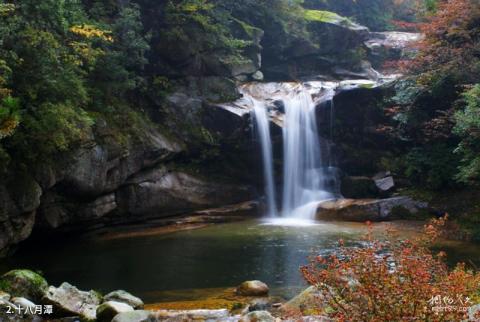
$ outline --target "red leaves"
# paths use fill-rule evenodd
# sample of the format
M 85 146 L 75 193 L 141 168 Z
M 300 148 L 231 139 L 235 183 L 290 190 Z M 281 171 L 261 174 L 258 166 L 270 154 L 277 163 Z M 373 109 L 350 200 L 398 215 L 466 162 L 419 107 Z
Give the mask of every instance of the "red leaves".
M 432 222 L 425 226 L 425 232 L 421 237 L 411 240 L 398 240 L 393 231 L 388 233 L 389 237 L 386 241 L 380 241 L 374 238 L 371 229 L 365 237 L 366 246 L 362 248 L 348 248 L 341 243 L 339 252 L 326 257 L 319 256 L 312 259 L 309 265 L 301 268 L 304 277 L 311 285 L 315 285 L 322 293 L 322 299 L 327 302 L 330 309 L 323 313 L 339 321 L 392 321 L 417 320 L 426 321 L 449 320 L 462 320 L 466 316 L 463 310 L 435 312 L 434 306 L 427 303 L 434 296 L 450 300 L 454 298 L 472 298 L 480 287 L 480 275 L 466 270 L 464 265 L 460 264 L 450 273 L 442 260 L 444 253 L 434 257 L 427 247 L 439 236 L 439 228 L 445 224 L 446 217 Z
M 421 83 L 428 84 L 438 75 L 453 73 L 472 65 L 477 60 L 478 50 L 478 36 L 479 30 L 478 19 L 480 19 L 480 6 L 471 0 L 444 0 L 440 2 L 437 12 L 429 18 L 427 23 L 419 25 L 420 32 L 425 33 L 425 38 L 418 43 L 419 55 L 405 67 L 411 73 L 423 73 Z

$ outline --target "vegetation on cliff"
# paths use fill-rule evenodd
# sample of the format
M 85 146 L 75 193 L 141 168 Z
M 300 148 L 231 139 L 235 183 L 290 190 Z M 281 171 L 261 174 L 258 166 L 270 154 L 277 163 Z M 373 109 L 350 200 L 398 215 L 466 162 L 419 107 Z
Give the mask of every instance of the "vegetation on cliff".
M 35 1 L 22 1 L 18 3 L 1 3 L 0 58 L 1 73 L 0 84 L 0 98 L 2 102 L 0 113 L 1 139 L 0 153 L 1 157 L 0 168 L 4 171 L 9 166 L 19 169 L 43 162 L 50 162 L 57 156 L 76 147 L 90 137 L 92 128 L 97 120 L 103 117 L 113 121 L 112 128 L 122 117 L 111 116 L 122 106 L 128 106 L 134 92 L 144 87 L 143 68 L 146 63 L 145 55 L 148 45 L 140 19 L 140 13 L 137 5 L 109 6 L 95 0 L 87 6 L 75 1 L 45 1 L 40 4 Z

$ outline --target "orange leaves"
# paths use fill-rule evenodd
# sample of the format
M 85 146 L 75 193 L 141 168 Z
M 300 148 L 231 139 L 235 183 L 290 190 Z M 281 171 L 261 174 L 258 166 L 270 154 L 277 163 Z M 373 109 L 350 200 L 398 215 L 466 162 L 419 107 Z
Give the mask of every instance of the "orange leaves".
M 446 218 L 431 221 L 425 228 L 425 232 L 421 237 L 410 240 L 399 240 L 393 231 L 389 233 L 389 238 L 385 241 L 380 241 L 374 238 L 371 231 L 365 236 L 366 247 L 356 248 L 347 248 L 341 243 L 339 253 L 326 257 L 319 256 L 311 260 L 310 264 L 301 268 L 304 277 L 310 284 L 315 286 L 322 292 L 323 300 L 328 302 L 328 309 L 324 313 L 339 321 L 393 321 L 416 320 L 426 321 L 449 320 L 461 320 L 466 317 L 463 307 L 473 305 L 473 299 L 480 288 L 480 275 L 467 270 L 463 264 L 458 265 L 451 273 L 442 260 L 444 253 L 434 256 L 427 247 L 439 236 L 439 230 L 445 223 Z M 442 310 L 442 304 L 429 305 L 429 300 L 438 298 L 448 302 L 451 307 L 455 303 L 457 310 Z M 470 299 L 471 303 L 465 303 L 465 299 Z

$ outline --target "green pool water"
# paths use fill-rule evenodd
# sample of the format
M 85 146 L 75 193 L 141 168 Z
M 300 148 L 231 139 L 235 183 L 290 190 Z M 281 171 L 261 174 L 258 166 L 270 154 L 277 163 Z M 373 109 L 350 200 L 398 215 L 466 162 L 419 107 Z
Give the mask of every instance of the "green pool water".
M 141 297 L 148 303 L 175 300 L 175 291 L 231 287 L 246 280 L 257 279 L 264 281 L 271 287 L 273 295 L 289 298 L 305 285 L 298 268 L 306 263 L 310 255 L 335 251 L 340 238 L 351 244 L 359 244 L 366 229 L 364 224 L 324 222 L 291 226 L 292 222 L 272 223 L 259 220 L 249 220 L 240 222 L 214 225 L 204 228 L 166 234 L 123 238 L 79 238 L 24 245 L 14 256 L 0 262 L 0 270 L 5 271 L 12 268 L 26 268 L 41 271 L 53 286 L 67 280 L 81 289 L 93 289 L 105 292 L 117 289 L 125 289 Z M 480 245 L 450 242 L 446 248 L 450 261 L 470 261 L 480 267 Z M 394 223 L 403 234 L 413 234 L 418 225 Z M 375 230 L 380 233 L 386 229 L 386 224 L 375 224 Z M 189 292 L 182 291 L 183 299 L 188 298 Z M 196 293 L 192 291 L 190 300 L 195 300 Z

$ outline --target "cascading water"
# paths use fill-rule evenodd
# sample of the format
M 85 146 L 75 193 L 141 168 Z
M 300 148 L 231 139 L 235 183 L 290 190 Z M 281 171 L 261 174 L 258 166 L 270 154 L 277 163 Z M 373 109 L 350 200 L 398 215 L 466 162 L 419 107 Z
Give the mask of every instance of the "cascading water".
M 285 111 L 283 134 L 284 161 L 283 180 L 283 195 L 282 216 L 287 217 L 293 217 L 305 219 L 310 219 L 314 217 L 318 202 L 324 200 L 333 198 L 332 194 L 326 190 L 326 177 L 325 168 L 322 156 L 322 148 L 319 137 L 315 111 L 315 104 L 310 93 L 304 89 L 301 84 L 284 99 Z
M 249 106 L 254 119 L 262 150 L 269 214 L 274 217 L 277 213 L 275 202 L 275 192 L 272 147 L 269 118 L 275 118 L 276 124 L 281 123 L 283 127 L 283 184 L 281 217 L 307 219 L 314 218 L 318 203 L 336 197 L 334 189 L 335 185 L 330 183 L 336 179 L 332 175 L 329 152 L 324 140 L 319 138 L 315 107 L 321 102 L 333 99 L 334 91 L 332 87 L 314 86 L 313 88 L 317 95 L 317 101 L 313 99 L 312 87 L 297 83 L 271 83 L 267 84 L 252 84 L 242 87 L 243 103 Z M 285 111 L 277 112 L 269 116 L 268 106 L 273 106 L 275 102 L 282 102 Z
M 270 135 L 269 122 L 267 111 L 265 104 L 251 97 L 249 99 L 253 107 L 251 113 L 255 122 L 257 135 L 259 138 L 262 151 L 263 168 L 264 172 L 264 177 L 266 184 L 267 212 L 270 217 L 276 217 L 278 214 L 276 203 L 274 178 L 273 173 L 273 163 L 271 137 Z

